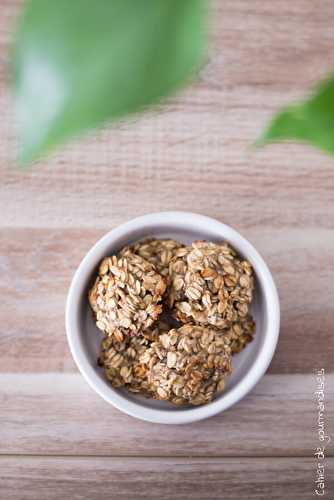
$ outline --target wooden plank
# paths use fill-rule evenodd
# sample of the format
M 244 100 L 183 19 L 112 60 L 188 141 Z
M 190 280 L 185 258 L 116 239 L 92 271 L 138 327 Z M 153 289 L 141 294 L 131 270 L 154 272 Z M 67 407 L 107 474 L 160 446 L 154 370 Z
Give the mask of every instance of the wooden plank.
M 0 138 L 0 227 L 17 229 L 1 231 L 2 270 L 8 270 L 1 292 L 5 299 L 1 306 L 1 346 L 4 352 L 0 371 L 43 371 L 74 370 L 63 333 L 63 309 L 70 278 L 82 255 L 103 232 L 140 213 L 164 209 L 194 209 L 230 223 L 252 241 L 272 267 L 282 300 L 282 332 L 277 354 L 270 368 L 271 373 L 304 373 L 320 361 L 327 370 L 334 353 L 334 339 L 327 335 L 333 323 L 333 237 L 332 225 L 334 205 L 332 160 L 303 146 L 275 146 L 260 152 L 251 152 L 248 148 L 272 109 L 303 91 L 332 64 L 333 31 L 325 29 L 334 13 L 334 4 L 326 0 L 320 10 L 310 0 L 299 0 L 292 5 L 286 0 L 267 3 L 229 0 L 215 3 L 216 43 L 208 66 L 192 89 L 162 107 L 162 111 L 74 145 L 42 167 L 33 169 L 23 175 L 10 165 L 14 152 L 13 111 L 7 87 L 7 76 L 0 72 Z M 7 58 L 12 23 L 20 2 L 8 0 L 2 2 L 0 53 L 3 59 Z M 36 229 L 20 231 L 23 226 Z M 319 255 L 322 265 L 319 271 Z
M 64 333 L 64 310 L 67 291 L 73 274 L 80 261 L 91 245 L 104 233 L 100 230 L 82 230 L 3 229 L 0 234 L 0 292 L 2 299 L 0 306 L 0 341 L 1 359 L 0 372 L 75 371 Z M 277 230 L 265 232 L 250 230 L 245 233 L 259 249 L 272 268 L 280 292 L 282 311 L 282 322 L 281 335 L 277 352 L 270 369 L 270 373 L 311 373 L 317 365 L 329 371 L 333 370 L 334 346 L 334 336 L 328 335 L 334 323 L 334 261 L 334 232 L 325 230 L 295 230 L 284 231 Z M 319 269 L 319 257 L 321 253 L 321 269 Z M 326 247 L 322 242 L 326 240 Z
M 316 477 L 316 464 L 314 458 L 277 458 L 270 461 L 266 459 L 171 459 L 151 458 L 144 459 L 118 458 L 58 458 L 32 457 L 22 458 L 0 458 L 0 486 L 3 497 L 9 500 L 36 500 L 36 498 L 46 498 L 50 500 L 58 500 L 62 498 L 73 498 L 83 500 L 117 499 L 174 500 L 219 500 L 238 500 L 243 499 L 262 500 L 305 500 L 314 498 L 314 481 Z M 332 472 L 334 472 L 334 459 L 326 459 L 326 492 L 328 496 L 333 492 L 334 482 Z
M 193 209 L 217 217 L 221 217 L 242 230 L 252 228 L 268 231 L 274 230 L 332 228 L 332 218 L 327 216 L 334 206 L 332 185 L 333 173 L 332 160 L 320 153 L 300 145 L 277 145 L 256 153 L 248 148 L 256 139 L 270 115 L 278 106 L 304 94 L 313 82 L 334 66 L 332 22 L 334 18 L 334 4 L 329 0 L 323 0 L 321 9 L 311 0 L 268 2 L 240 0 L 216 1 L 212 12 L 216 27 L 215 44 L 207 67 L 193 87 L 161 107 L 161 111 L 84 139 L 24 175 L 11 165 L 15 156 L 15 137 L 13 129 L 13 109 L 7 88 L 7 75 L 1 75 L 0 112 L 2 119 L 0 123 L 0 176 L 0 225 L 16 227 L 73 227 L 102 228 L 113 226 L 138 214 L 165 209 Z M 10 39 L 10 22 L 17 9 L 18 2 L 5 0 L 3 8 L 1 55 L 5 59 Z
M 330 335 L 334 321 L 333 159 L 302 145 L 276 145 L 258 152 L 248 149 L 276 108 L 304 94 L 314 82 L 334 67 L 333 0 L 323 0 L 320 8 L 314 0 L 279 1 L 217 0 L 213 1 L 214 43 L 207 67 L 193 86 L 155 112 L 74 143 L 43 164 L 23 174 L 15 167 L 16 141 L 12 101 L 8 89 L 8 56 L 13 22 L 22 0 L 2 0 L 0 20 L 0 283 L 0 454 L 17 454 L 21 457 L 0 457 L 0 496 L 8 499 L 111 498 L 240 499 L 306 499 L 312 496 L 315 476 L 314 448 L 317 442 L 314 368 L 325 367 L 327 374 L 326 426 L 333 430 L 333 373 L 334 337 Z M 195 210 L 232 224 L 254 243 L 274 271 L 282 302 L 282 328 L 278 349 L 269 371 L 250 396 L 230 410 L 210 420 L 187 426 L 169 427 L 144 423 L 123 415 L 95 395 L 76 371 L 68 350 L 63 326 L 65 298 L 72 274 L 85 252 L 104 232 L 141 213 L 171 209 Z M 23 457 L 24 454 L 67 455 L 60 457 Z M 333 470 L 333 459 L 327 458 L 328 474 Z M 329 494 L 334 489 L 329 475 Z M 80 453 L 88 458 L 69 457 Z
M 0 441 L 2 454 L 88 455 L 177 456 L 312 456 L 317 442 L 316 428 L 317 414 L 314 392 L 316 388 L 315 375 L 266 375 L 251 394 L 233 408 L 211 419 L 190 425 L 176 426 L 165 426 L 143 422 L 125 415 L 105 402 L 92 391 L 80 375 L 62 374 L 13 374 L 0 376 L 0 406 L 1 410 Z M 329 434 L 334 425 L 334 374 L 326 376 L 326 401 L 325 424 Z

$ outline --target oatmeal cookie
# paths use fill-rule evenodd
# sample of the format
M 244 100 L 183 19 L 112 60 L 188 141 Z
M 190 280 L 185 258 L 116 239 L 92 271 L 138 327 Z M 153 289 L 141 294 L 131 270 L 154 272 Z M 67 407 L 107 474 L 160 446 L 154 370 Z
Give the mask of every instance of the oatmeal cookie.
M 154 265 L 158 273 L 167 278 L 169 274 L 169 265 L 177 250 L 185 246 L 181 243 L 171 239 L 152 239 L 154 238 L 140 241 L 131 246 L 124 248 L 119 255 L 126 256 L 129 252 L 140 256 Z
M 209 402 L 213 397 L 215 393 L 223 390 L 225 377 L 231 373 L 231 350 L 229 344 L 229 340 L 214 329 L 189 324 L 160 335 L 157 341 L 152 343 L 151 347 L 140 356 L 140 362 L 147 366 L 148 388 L 154 398 L 169 401 L 177 405 L 188 404 L 197 405 Z
M 170 264 L 169 270 L 171 282 L 169 287 L 168 298 L 169 305 L 175 318 L 183 323 L 191 321 L 203 325 L 210 325 L 220 328 L 225 328 L 247 317 L 254 287 L 253 271 L 249 262 L 241 258 L 227 243 L 217 244 L 201 241 L 196 241 L 189 247 L 179 249 Z
M 101 262 L 96 280 L 89 293 L 89 302 L 95 314 L 97 327 L 107 334 L 111 334 L 117 329 L 131 335 L 135 335 L 152 326 L 162 312 L 161 300 L 166 288 L 165 279 L 157 273 L 153 265 L 138 255 L 128 252 L 126 256 L 119 258 L 115 256 L 106 258 Z

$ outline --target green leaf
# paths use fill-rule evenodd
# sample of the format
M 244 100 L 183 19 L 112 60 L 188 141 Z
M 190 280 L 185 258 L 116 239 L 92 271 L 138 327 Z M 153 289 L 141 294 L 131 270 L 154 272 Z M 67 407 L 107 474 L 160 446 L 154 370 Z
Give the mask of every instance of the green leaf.
M 13 56 L 14 82 L 21 148 L 20 156 L 22 163 L 29 163 L 70 138 L 109 121 L 114 121 L 128 114 L 140 111 L 176 90 L 198 70 L 203 60 L 206 37 L 206 0 L 30 0 L 25 8 L 18 30 Z
M 290 106 L 284 109 L 276 115 L 263 134 L 258 140 L 256 145 L 261 146 L 273 142 L 278 142 L 284 140 L 296 140 L 308 143 L 334 156 L 334 75 L 332 75 L 318 87 L 310 98 L 301 103 Z

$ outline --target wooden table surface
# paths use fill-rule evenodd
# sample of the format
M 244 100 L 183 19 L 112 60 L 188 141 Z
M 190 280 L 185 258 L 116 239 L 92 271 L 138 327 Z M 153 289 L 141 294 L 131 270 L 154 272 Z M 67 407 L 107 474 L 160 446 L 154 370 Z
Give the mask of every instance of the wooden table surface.
M 326 426 L 334 439 L 334 377 L 333 370 L 334 348 L 334 160 L 304 145 L 275 145 L 256 152 L 250 147 L 275 109 L 305 94 L 312 84 L 334 67 L 334 1 L 305 0 L 226 0 L 213 2 L 214 36 L 210 59 L 198 82 L 159 110 L 114 129 L 108 129 L 74 144 L 47 161 L 23 173 L 15 167 L 16 142 L 13 123 L 13 109 L 8 89 L 8 52 L 14 20 L 21 2 L 17 0 L 0 0 L 0 271 L 0 499 L 41 500 L 68 499 L 229 499 L 305 499 L 313 497 L 316 474 L 317 418 L 315 369 L 326 370 Z M 74 364 L 67 345 L 64 326 L 64 309 L 67 291 L 76 266 L 93 243 L 108 230 L 142 213 L 178 209 L 203 213 L 232 225 L 254 244 L 271 267 L 281 296 L 282 324 L 278 349 L 266 375 L 247 398 L 221 415 L 196 424 L 172 427 L 145 423 L 122 414 L 98 397 L 87 385 Z M 332 446 L 327 448 L 326 483 L 328 498 L 334 498 Z

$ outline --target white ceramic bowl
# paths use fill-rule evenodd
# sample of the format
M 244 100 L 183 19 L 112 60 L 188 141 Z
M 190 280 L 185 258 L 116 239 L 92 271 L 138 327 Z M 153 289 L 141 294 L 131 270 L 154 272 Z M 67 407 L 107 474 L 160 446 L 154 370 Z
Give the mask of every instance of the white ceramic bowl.
M 245 396 L 261 378 L 267 369 L 274 353 L 278 339 L 280 315 L 278 295 L 271 273 L 262 258 L 250 243 L 232 228 L 213 219 L 197 214 L 182 212 L 162 212 L 139 217 L 113 230 L 100 239 L 84 258 L 74 276 L 68 295 L 66 310 L 66 327 L 68 340 L 73 357 L 81 373 L 93 389 L 104 399 L 123 412 L 146 421 L 168 424 L 182 424 L 197 421 L 214 415 L 230 407 Z M 103 257 L 117 252 L 124 246 L 147 237 L 166 238 L 174 238 L 186 244 L 199 238 L 215 242 L 227 241 L 245 258 L 251 262 L 255 272 L 256 280 L 252 311 L 256 324 L 256 333 L 253 341 L 240 353 L 233 357 L 233 373 L 227 380 L 225 391 L 208 404 L 197 407 L 176 407 L 170 403 L 152 400 L 130 393 L 124 389 L 113 389 L 105 378 L 103 370 L 96 364 L 102 335 L 95 325 L 86 294 L 97 271 L 98 265 Z

